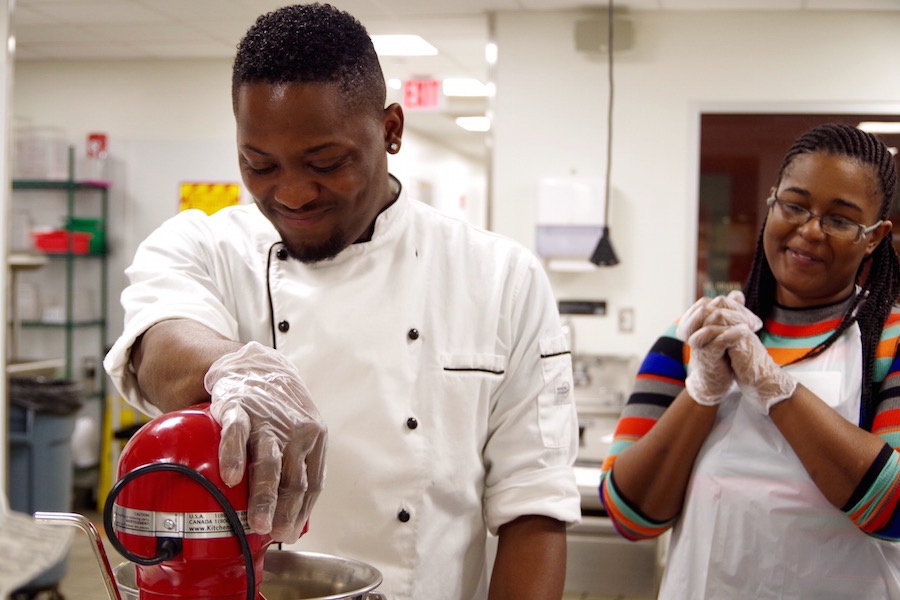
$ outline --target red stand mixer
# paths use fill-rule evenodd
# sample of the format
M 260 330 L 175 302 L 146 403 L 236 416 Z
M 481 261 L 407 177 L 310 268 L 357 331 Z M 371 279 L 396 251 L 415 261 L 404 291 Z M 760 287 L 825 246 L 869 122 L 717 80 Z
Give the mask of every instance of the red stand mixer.
M 107 498 L 104 511 L 104 525 L 111 543 L 124 556 L 137 565 L 136 581 L 141 600 L 201 599 L 234 600 L 265 600 L 259 591 L 265 553 L 272 540 L 269 536 L 252 533 L 247 525 L 249 484 L 247 475 L 233 488 L 226 487 L 219 474 L 218 450 L 221 428 L 209 413 L 207 403 L 165 414 L 155 418 L 135 433 L 123 449 L 118 465 L 118 480 Z
M 117 472 L 118 480 L 107 496 L 102 517 L 109 541 L 126 561 L 111 569 L 100 534 L 86 517 L 73 513 L 34 513 L 35 521 L 76 526 L 93 539 L 93 547 L 110 600 L 266 600 L 261 588 L 270 599 L 287 600 L 385 600 L 385 596 L 375 591 L 383 579 L 377 568 L 355 559 L 311 552 L 299 552 L 271 548 L 271 536 L 253 533 L 247 526 L 249 482 L 246 474 L 239 484 L 229 489 L 220 479 L 218 453 L 221 428 L 210 414 L 206 403 L 194 407 L 161 415 L 142 426 L 130 439 L 120 455 Z

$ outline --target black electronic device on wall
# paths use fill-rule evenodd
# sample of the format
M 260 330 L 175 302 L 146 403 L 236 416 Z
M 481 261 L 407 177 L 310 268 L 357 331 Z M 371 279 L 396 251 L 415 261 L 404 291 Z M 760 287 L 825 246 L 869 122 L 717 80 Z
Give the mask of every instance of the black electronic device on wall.
M 561 300 L 558 304 L 560 314 L 583 315 L 603 316 L 607 314 L 607 305 L 606 301 L 598 300 Z

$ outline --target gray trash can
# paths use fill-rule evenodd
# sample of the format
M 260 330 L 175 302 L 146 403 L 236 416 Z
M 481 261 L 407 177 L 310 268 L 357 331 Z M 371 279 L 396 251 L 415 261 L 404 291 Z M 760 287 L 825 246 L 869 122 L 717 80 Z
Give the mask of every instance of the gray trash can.
M 71 440 L 75 425 L 76 413 L 82 404 L 79 384 L 64 380 L 41 378 L 11 378 L 9 391 L 10 421 L 9 431 L 10 453 L 10 465 L 7 495 L 11 510 L 29 514 L 39 511 L 68 512 L 72 511 L 72 486 L 73 470 L 71 450 Z M 12 598 L 25 598 L 43 592 L 55 590 L 66 572 L 68 558 L 64 559 L 15 592 Z

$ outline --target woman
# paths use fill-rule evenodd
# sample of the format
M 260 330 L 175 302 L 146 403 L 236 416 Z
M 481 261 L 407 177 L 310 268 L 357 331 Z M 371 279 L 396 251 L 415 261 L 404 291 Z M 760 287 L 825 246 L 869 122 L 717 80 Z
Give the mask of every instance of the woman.
M 898 176 L 890 151 L 873 136 L 850 126 L 830 124 L 815 128 L 797 139 L 786 155 L 767 202 L 768 210 L 744 293 L 700 300 L 652 347 L 639 372 L 633 393 L 621 416 L 600 484 L 601 499 L 620 533 L 631 539 L 652 538 L 672 527 L 672 537 L 660 598 L 900 598 L 900 478 L 900 360 L 898 356 L 900 268 L 891 240 L 890 208 Z

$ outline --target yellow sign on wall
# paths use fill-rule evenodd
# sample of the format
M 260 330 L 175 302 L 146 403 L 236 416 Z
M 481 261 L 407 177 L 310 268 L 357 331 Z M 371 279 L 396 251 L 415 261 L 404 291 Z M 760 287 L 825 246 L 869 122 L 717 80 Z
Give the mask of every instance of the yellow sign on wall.
M 240 196 L 240 185 L 236 183 L 193 183 L 180 183 L 180 210 L 199 209 L 210 215 L 225 207 L 239 204 Z

